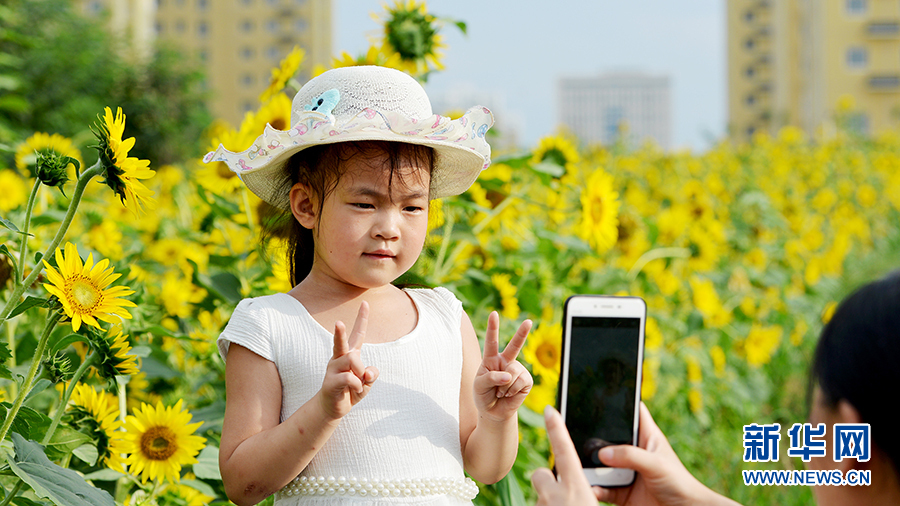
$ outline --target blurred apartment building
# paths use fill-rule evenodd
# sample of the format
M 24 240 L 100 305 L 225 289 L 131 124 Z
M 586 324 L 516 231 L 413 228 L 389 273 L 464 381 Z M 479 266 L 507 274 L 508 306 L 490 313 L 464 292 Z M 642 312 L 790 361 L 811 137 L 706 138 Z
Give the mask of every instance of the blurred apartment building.
M 734 139 L 747 139 L 758 130 L 773 132 L 785 125 L 795 125 L 812 135 L 822 127 L 833 128 L 838 103 L 851 96 L 854 106 L 845 119 L 849 127 L 866 134 L 897 127 L 900 122 L 900 2 L 892 0 L 727 0 L 729 129 Z
M 209 105 L 213 114 L 235 125 L 239 124 L 245 112 L 259 108 L 258 97 L 269 83 L 272 69 L 297 45 L 305 50 L 306 56 L 297 77 L 301 83 L 306 81 L 313 66 L 317 64 L 329 65 L 331 57 L 332 24 L 330 0 L 74 0 L 86 16 L 104 18 L 113 32 L 129 43 L 136 56 L 149 55 L 156 40 L 171 42 L 204 67 L 213 97 Z
M 639 73 L 606 73 L 597 76 L 561 78 L 558 82 L 558 122 L 565 126 L 583 142 L 609 144 L 621 139 L 632 144 L 645 142 L 651 140 L 662 149 L 669 149 L 671 142 L 671 100 L 670 79 L 665 76 L 656 76 Z

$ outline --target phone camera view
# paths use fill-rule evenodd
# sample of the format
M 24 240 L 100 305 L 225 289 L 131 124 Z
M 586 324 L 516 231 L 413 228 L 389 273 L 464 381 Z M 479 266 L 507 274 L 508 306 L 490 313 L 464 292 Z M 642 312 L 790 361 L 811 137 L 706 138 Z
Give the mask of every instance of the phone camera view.
M 583 467 L 605 467 L 596 456 L 599 449 L 610 444 L 633 444 L 635 396 L 640 335 L 640 318 L 592 317 L 572 317 L 566 415 L 567 425 L 580 455 Z

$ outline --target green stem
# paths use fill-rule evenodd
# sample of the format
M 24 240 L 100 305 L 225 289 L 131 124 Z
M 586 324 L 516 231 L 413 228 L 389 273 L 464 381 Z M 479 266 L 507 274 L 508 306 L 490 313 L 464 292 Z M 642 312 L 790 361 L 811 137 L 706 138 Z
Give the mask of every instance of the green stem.
M 31 218 L 33 211 L 35 198 L 42 183 L 39 178 L 36 178 L 33 188 L 28 200 L 25 214 L 20 252 L 19 271 L 20 276 L 16 278 L 16 284 L 17 283 L 25 279 L 25 259 L 27 255 L 27 250 L 28 244 L 27 242 Z
M 66 214 L 55 237 L 43 254 L 42 258 L 46 258 L 54 252 L 64 237 L 70 225 L 88 182 L 94 177 L 101 174 L 104 169 L 99 160 L 92 167 L 83 172 L 77 181 L 75 189 Z M 0 325 L 4 324 L 7 317 L 18 303 L 20 298 L 26 289 L 33 284 L 42 270 L 42 262 L 38 262 L 27 278 L 14 290 L 0 314 Z
M 50 334 L 64 314 L 60 312 L 56 312 L 51 315 L 41 336 L 30 367 L 25 379 L 22 384 L 22 388 L 17 395 L 13 405 L 7 414 L 6 419 L 0 431 L 0 441 L 3 441 L 17 414 L 30 390 L 48 343 Z
M 19 480 L 13 488 L 0 504 L 0 506 L 6 506 L 10 503 L 12 499 L 18 495 L 18 493 L 24 485 L 23 481 Z
M 629 281 L 633 281 L 644 267 L 650 262 L 657 259 L 674 257 L 679 258 L 690 258 L 690 250 L 686 248 L 676 247 L 665 247 L 648 251 L 641 256 L 635 263 L 628 273 L 627 277 Z
M 84 360 L 74 374 L 63 394 L 63 398 L 41 443 L 43 445 L 47 445 L 50 441 L 57 428 L 64 413 L 67 405 L 76 385 L 89 366 L 93 364 L 97 355 L 96 353 L 93 353 Z
M 436 282 L 440 282 L 443 278 L 444 262 L 455 222 L 455 214 L 452 210 L 448 208 L 447 217 L 442 236 L 441 244 L 438 255 L 435 262 L 435 266 Z
M 242 186 L 242 198 L 244 205 L 246 217 L 248 221 L 248 228 L 252 231 L 254 230 L 254 226 L 253 219 L 250 207 L 250 202 L 246 186 Z

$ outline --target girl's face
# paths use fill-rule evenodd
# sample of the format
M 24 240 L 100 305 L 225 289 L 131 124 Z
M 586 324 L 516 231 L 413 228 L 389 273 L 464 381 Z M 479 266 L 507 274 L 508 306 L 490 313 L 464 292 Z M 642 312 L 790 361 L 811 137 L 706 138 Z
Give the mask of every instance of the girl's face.
M 371 158 L 357 155 L 344 162 L 344 172 L 333 192 L 326 197 L 321 210 L 321 216 L 313 231 L 315 239 L 315 258 L 311 269 L 343 283 L 362 288 L 371 289 L 389 284 L 412 267 L 422 250 L 427 230 L 430 181 L 429 168 L 412 159 L 400 160 L 391 179 L 387 153 Z

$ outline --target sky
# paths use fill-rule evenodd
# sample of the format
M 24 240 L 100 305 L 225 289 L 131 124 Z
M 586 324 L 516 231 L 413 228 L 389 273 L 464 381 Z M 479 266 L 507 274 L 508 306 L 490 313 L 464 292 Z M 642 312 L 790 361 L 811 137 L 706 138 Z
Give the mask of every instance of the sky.
M 469 32 L 464 36 L 453 24 L 445 24 L 440 33 L 448 47 L 443 50 L 446 69 L 432 76 L 424 88 L 432 98 L 474 89 L 493 103 L 483 103 L 498 115 L 497 123 L 513 122 L 521 145 L 529 146 L 557 130 L 556 84 L 559 77 L 590 77 L 605 72 L 632 71 L 669 76 L 672 89 L 672 148 L 702 151 L 724 136 L 727 119 L 727 58 L 725 0 L 556 0 L 552 2 L 533 0 L 427 0 L 428 11 L 435 15 L 465 21 Z M 355 56 L 368 48 L 368 37 L 378 36 L 379 26 L 369 13 L 382 13 L 387 0 L 333 0 L 333 53 L 347 51 Z

